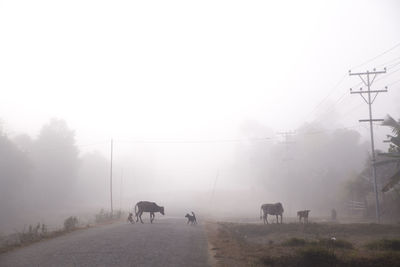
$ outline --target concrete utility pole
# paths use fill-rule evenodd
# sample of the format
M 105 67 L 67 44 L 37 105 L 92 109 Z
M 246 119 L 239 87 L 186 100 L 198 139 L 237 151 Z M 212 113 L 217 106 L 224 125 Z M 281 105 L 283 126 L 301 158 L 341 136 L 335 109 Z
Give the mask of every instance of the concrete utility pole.
M 111 139 L 111 151 L 110 168 L 110 197 L 111 203 L 110 201 L 111 207 L 111 216 L 113 213 L 113 204 L 112 187 L 112 183 L 113 169 L 112 171 L 113 163 L 113 139 Z
M 276 134 L 283 136 L 285 140 L 278 143 L 285 145 L 285 157 L 281 160 L 284 162 L 286 162 L 286 176 L 287 174 L 286 182 L 289 181 L 290 177 L 290 161 L 294 160 L 293 159 L 293 158 L 289 156 L 289 146 L 294 144 L 295 143 L 294 141 L 290 141 L 290 137 L 294 136 L 297 133 L 294 131 L 287 131 L 283 132 L 279 132 Z M 288 215 L 292 215 L 292 208 L 289 204 L 288 207 Z
M 219 175 L 219 170 L 218 168 L 214 183 L 212 191 L 211 200 L 211 204 L 213 204 L 214 197 L 215 191 L 216 186 Z
M 350 87 L 350 94 L 359 94 L 369 106 L 369 119 L 363 119 L 358 122 L 369 122 L 370 126 L 371 145 L 372 153 L 372 168 L 373 172 L 374 186 L 376 205 L 376 214 L 377 222 L 380 223 L 380 209 L 379 204 L 377 183 L 376 174 L 376 168 L 375 163 L 376 161 L 374 144 L 373 125 L 373 121 L 383 121 L 383 119 L 372 119 L 372 105 L 377 95 L 381 92 L 387 92 L 387 87 L 385 87 L 385 90 L 371 90 L 372 83 L 373 83 L 377 75 L 381 74 L 386 73 L 386 68 L 382 71 L 375 71 L 377 70 L 363 72 L 359 73 L 353 73 L 349 71 L 349 76 L 357 75 L 368 89 L 367 91 L 363 91 L 361 87 L 359 91 L 354 91 Z M 371 93 L 375 94 L 371 100 Z M 368 96 L 366 99 L 363 94 L 367 94 Z M 363 76 L 367 78 L 365 80 Z M 371 76 L 373 76 L 371 80 Z
M 123 177 L 124 171 L 122 167 L 121 171 L 120 184 L 120 212 L 122 209 L 122 199 L 123 183 Z

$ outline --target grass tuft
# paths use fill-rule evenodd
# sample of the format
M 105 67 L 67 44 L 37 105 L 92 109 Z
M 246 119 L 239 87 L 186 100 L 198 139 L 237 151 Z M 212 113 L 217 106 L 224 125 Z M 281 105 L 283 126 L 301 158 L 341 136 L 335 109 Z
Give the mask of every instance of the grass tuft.
M 383 239 L 379 240 L 373 241 L 366 245 L 367 248 L 373 250 L 384 250 L 399 251 L 400 249 L 400 240 L 398 239 Z
M 282 245 L 287 246 L 304 246 L 308 243 L 305 239 L 293 237 L 294 238 L 291 238 L 283 242 Z
M 353 244 L 346 240 L 340 239 L 333 240 L 333 239 L 326 238 L 324 239 L 320 239 L 319 242 L 320 245 L 323 245 L 329 248 L 336 248 L 349 249 L 353 249 Z
M 324 248 L 316 247 L 312 247 L 298 251 L 299 261 L 298 267 L 299 266 L 333 266 L 337 265 L 338 261 L 336 255 L 332 252 Z

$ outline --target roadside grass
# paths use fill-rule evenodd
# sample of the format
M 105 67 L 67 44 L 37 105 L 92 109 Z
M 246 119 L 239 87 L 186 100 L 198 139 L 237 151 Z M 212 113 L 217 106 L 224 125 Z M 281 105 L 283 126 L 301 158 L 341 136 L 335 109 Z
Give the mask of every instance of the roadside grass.
M 295 247 L 306 246 L 317 247 L 319 246 L 327 248 L 334 248 L 349 249 L 353 249 L 353 244 L 347 240 L 341 239 L 326 238 L 322 238 L 318 240 L 308 240 L 301 238 L 293 237 L 286 240 L 281 243 L 284 246 Z
M 328 248 L 332 248 L 347 249 L 353 249 L 354 247 L 352 243 L 346 240 L 342 239 L 324 238 L 323 238 L 318 241 L 319 246 L 320 245 L 325 246 Z
M 47 225 L 38 223 L 35 228 L 31 225 L 29 225 L 28 230 L 23 230 L 10 235 L 4 237 L 0 245 L 0 253 L 4 253 L 13 249 L 21 247 L 47 239 L 54 238 L 75 230 L 86 228 L 84 227 L 79 227 L 67 224 L 67 227 L 53 231 L 47 231 Z M 67 222 L 70 217 L 64 222 Z
M 308 244 L 310 242 L 302 238 L 293 237 L 289 239 L 283 242 L 282 241 L 282 245 L 287 246 L 304 246 Z
M 400 251 L 400 239 L 380 239 L 382 240 L 377 240 L 370 242 L 367 244 L 366 245 L 367 248 L 373 250 L 383 250 L 396 251 Z
M 32 244 L 40 241 L 57 237 L 61 236 L 70 232 L 75 231 L 81 229 L 85 229 L 97 225 L 108 223 L 112 223 L 123 219 L 126 214 L 121 211 L 117 211 L 112 214 L 101 209 L 99 213 L 95 214 L 95 225 L 86 224 L 82 224 L 77 217 L 73 216 L 68 217 L 64 221 L 63 228 L 52 231 L 48 231 L 47 225 L 39 223 L 35 225 L 29 225 L 29 227 L 10 235 L 0 237 L 0 254 L 14 249 Z
M 313 248 L 302 249 L 297 251 L 292 255 L 280 256 L 261 256 L 260 259 L 259 264 L 251 264 L 254 266 L 295 267 L 301 267 L 318 266 L 325 267 L 336 266 L 359 267 L 379 267 L 383 266 L 387 267 L 394 266 L 399 266 L 400 258 L 399 254 L 387 253 L 378 254 L 371 257 L 353 255 L 349 256 L 341 256 L 329 250 L 322 248 Z
M 210 242 L 217 252 L 217 266 L 305 266 L 354 266 L 358 267 L 365 266 L 369 267 L 382 266 L 400 266 L 400 225 L 356 224 L 298 224 L 292 223 L 280 225 L 274 224 L 266 225 L 231 223 L 214 223 L 214 234 L 207 230 Z M 392 236 L 399 239 L 384 239 L 388 236 Z
M 383 234 L 395 232 L 399 232 L 400 225 L 392 224 L 389 225 L 385 224 L 377 224 L 373 223 L 367 224 L 362 223 L 340 224 L 316 223 L 301 224 L 297 223 L 279 224 L 270 224 L 268 225 L 252 224 L 223 223 L 228 228 L 233 228 L 235 232 L 242 235 L 253 236 L 267 235 L 273 233 L 277 234 L 278 233 L 293 234 L 301 232 L 303 234 L 317 236 L 330 236 L 334 234 L 339 234 L 342 236 L 353 235 L 360 235 Z

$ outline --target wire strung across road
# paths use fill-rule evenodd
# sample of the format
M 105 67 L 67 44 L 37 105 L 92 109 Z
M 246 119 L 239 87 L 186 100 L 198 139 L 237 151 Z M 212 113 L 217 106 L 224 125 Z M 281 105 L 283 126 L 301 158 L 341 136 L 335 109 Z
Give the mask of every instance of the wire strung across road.
M 190 140 L 133 140 L 113 139 L 114 142 L 119 143 L 145 144 L 192 144 L 215 143 L 232 143 L 249 142 L 254 141 L 252 142 L 270 141 L 275 140 L 281 138 L 277 136 L 271 136 L 273 137 L 255 138 L 250 138 L 228 139 L 212 139 Z M 297 133 L 296 135 L 312 135 L 329 132 L 332 132 L 340 130 L 348 130 L 353 129 L 358 127 L 360 125 L 354 125 L 352 126 L 335 128 L 333 129 L 329 129 L 310 131 Z
M 386 50 L 380 54 L 360 64 L 350 69 L 353 69 L 358 68 L 373 61 L 378 58 L 384 55 L 397 48 L 398 47 L 400 47 L 400 42 L 396 44 L 392 47 Z

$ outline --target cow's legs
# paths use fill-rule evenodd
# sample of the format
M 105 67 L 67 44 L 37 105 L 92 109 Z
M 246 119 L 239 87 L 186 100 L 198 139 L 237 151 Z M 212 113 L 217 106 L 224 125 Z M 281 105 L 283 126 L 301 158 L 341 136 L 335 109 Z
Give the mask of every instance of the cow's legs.
M 143 212 L 144 211 L 139 211 L 138 216 L 141 222 L 142 224 L 143 222 L 141 217 L 143 213 Z
M 150 222 L 152 223 L 154 219 L 155 215 L 154 212 L 150 212 Z

